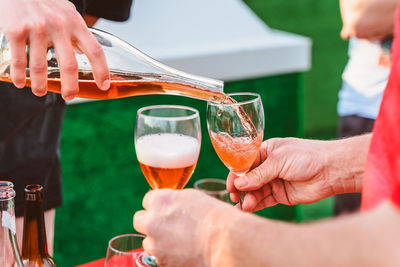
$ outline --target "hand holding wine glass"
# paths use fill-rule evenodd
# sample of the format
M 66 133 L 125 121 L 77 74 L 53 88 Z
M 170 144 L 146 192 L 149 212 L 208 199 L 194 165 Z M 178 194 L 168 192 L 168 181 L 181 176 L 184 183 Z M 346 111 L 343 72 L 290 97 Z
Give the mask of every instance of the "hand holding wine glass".
M 143 108 L 138 111 L 135 133 L 135 142 L 136 154 L 142 171 L 150 186 L 154 189 L 162 188 L 181 189 L 185 186 L 193 173 L 196 166 L 200 150 L 201 137 L 200 122 L 198 111 L 192 108 L 182 106 L 162 105 L 160 106 L 152 106 Z
M 244 175 L 251 167 L 257 156 L 259 148 L 262 142 L 264 130 L 264 113 L 260 95 L 253 93 L 236 93 L 228 95 L 234 100 L 230 103 L 208 102 L 207 111 L 207 123 L 211 140 L 214 148 L 220 159 L 231 172 L 238 176 Z
M 158 106 L 151 106 L 142 108 L 138 110 L 135 130 L 135 149 L 138 160 L 143 173 L 150 186 L 154 189 L 164 188 L 177 189 L 181 189 L 186 185 L 193 173 L 196 166 L 200 150 L 201 139 L 200 120 L 198 111 L 193 108 L 183 106 L 169 105 L 160 105 Z M 154 257 L 148 255 L 145 252 L 138 257 L 138 263 L 141 266 L 156 266 Z
M 231 172 L 228 176 L 227 183 L 227 189 L 231 194 L 232 201 L 239 201 L 237 190 L 247 191 L 242 208 L 248 212 L 253 212 L 279 204 L 291 205 L 312 203 L 336 194 L 355 192 L 361 192 L 362 179 L 371 134 L 344 139 L 327 141 L 292 138 L 272 138 L 263 142 L 251 170 L 240 178 Z M 342 151 L 352 151 L 347 153 Z

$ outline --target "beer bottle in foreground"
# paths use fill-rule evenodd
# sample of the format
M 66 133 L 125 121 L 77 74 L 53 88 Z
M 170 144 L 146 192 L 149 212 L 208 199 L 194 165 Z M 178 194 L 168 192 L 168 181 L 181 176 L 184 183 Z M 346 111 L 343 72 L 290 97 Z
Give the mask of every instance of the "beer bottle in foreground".
M 57 266 L 48 253 L 43 206 L 43 187 L 40 185 L 34 184 L 26 186 L 24 194 L 24 199 L 25 203 L 24 212 L 23 241 L 22 248 L 22 258 L 24 266 Z

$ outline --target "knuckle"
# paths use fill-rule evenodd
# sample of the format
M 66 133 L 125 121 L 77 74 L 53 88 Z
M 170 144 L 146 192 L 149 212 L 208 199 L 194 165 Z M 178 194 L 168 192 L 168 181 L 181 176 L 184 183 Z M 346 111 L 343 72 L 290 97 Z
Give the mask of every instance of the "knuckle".
M 102 58 L 104 56 L 104 52 L 103 49 L 100 44 L 99 44 L 96 40 L 90 49 L 90 54 L 96 59 Z
M 12 57 L 12 68 L 19 69 L 23 69 L 27 66 L 26 65 L 27 62 L 25 57 L 14 57 L 16 56 Z
M 172 201 L 171 193 L 170 195 L 168 191 L 169 190 L 161 190 L 158 194 L 157 198 L 155 199 L 154 200 L 161 204 L 169 205 Z
M 147 213 L 144 212 L 146 211 L 139 211 L 135 213 L 133 219 L 133 225 L 135 229 L 139 232 L 146 234 L 147 232 L 148 224 L 146 219 L 147 217 Z
M 61 71 L 64 72 L 69 73 L 73 73 L 77 72 L 78 68 L 78 64 L 77 64 L 76 60 L 64 60 L 64 61 L 61 65 L 60 63 Z
M 32 62 L 31 61 L 29 68 L 30 66 L 30 71 L 34 73 L 40 73 L 47 72 L 47 65 L 44 63 L 36 61 Z
M 19 25 L 15 25 L 12 27 L 6 28 L 4 31 L 4 33 L 9 41 L 18 41 L 25 38 L 26 37 L 27 29 L 26 25 L 22 24 L 17 24 Z
M 275 148 L 277 142 L 279 142 L 279 139 L 275 138 L 271 138 L 273 139 L 269 139 L 262 143 L 262 147 L 265 147 L 266 152 L 267 156 L 271 154 L 274 149 L 274 146 Z
M 147 192 L 143 198 L 142 200 L 142 204 L 143 208 L 147 210 L 148 209 L 151 207 L 151 202 L 150 204 L 151 199 L 151 195 L 155 192 L 152 190 L 148 192 Z
M 75 6 L 72 2 L 68 1 L 65 3 L 65 6 L 68 11 L 69 10 L 76 12 L 77 10 Z
M 158 236 L 160 231 L 160 227 L 163 225 L 160 226 L 158 220 L 156 219 L 160 218 L 150 212 L 151 213 L 147 214 L 144 220 L 143 224 L 143 228 L 146 234 L 150 236 Z
M 43 20 L 39 21 L 37 21 L 30 26 L 32 31 L 34 32 L 37 37 L 42 38 L 46 35 L 46 22 Z
M 147 210 L 157 210 L 162 211 L 164 210 L 159 208 L 162 206 L 168 206 L 168 204 L 172 203 L 172 194 L 171 190 L 165 189 L 157 189 L 159 190 L 154 190 L 147 193 L 143 199 L 143 207 Z
M 50 13 L 47 18 L 49 22 L 50 22 L 52 27 L 57 30 L 62 30 L 64 25 L 64 19 L 58 14 L 54 13 Z
M 262 173 L 261 168 L 254 168 L 252 172 L 250 177 L 256 185 L 259 185 L 263 183 L 263 171 Z
M 82 19 L 78 12 L 77 11 L 75 7 L 73 9 L 71 8 L 67 8 L 65 11 L 64 15 L 65 15 L 63 19 L 66 23 L 72 23 L 76 24 L 76 23 L 81 21 Z

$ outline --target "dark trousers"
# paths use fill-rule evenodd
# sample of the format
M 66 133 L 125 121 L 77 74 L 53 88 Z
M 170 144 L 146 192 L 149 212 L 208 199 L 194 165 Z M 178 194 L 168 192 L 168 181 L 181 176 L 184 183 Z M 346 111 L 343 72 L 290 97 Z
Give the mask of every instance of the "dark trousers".
M 365 118 L 354 115 L 346 116 L 340 118 L 338 130 L 338 137 L 344 138 L 362 134 L 367 133 L 372 131 L 374 120 L 372 119 Z M 349 193 L 347 194 L 336 195 L 335 197 L 334 214 L 335 216 L 347 213 L 351 213 L 359 210 L 361 201 L 361 193 Z

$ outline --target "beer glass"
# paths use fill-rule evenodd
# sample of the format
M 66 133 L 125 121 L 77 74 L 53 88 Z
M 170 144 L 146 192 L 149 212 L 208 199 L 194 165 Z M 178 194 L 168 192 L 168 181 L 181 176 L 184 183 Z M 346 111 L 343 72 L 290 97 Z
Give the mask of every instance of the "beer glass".
M 142 171 L 151 188 L 156 189 L 162 188 L 181 189 L 187 184 L 195 169 L 200 151 L 201 137 L 201 133 L 199 113 L 196 109 L 190 107 L 174 105 L 158 105 L 145 107 L 138 109 L 135 130 L 135 148 L 138 161 Z M 155 266 L 153 257 L 144 254 L 138 259 L 150 266 Z
M 123 234 L 125 235 L 120 235 L 113 238 L 109 241 L 105 263 L 105 267 L 116 267 L 127 266 L 131 267 L 135 266 L 142 267 L 141 265 L 137 265 L 136 261 L 138 256 L 143 252 L 142 243 L 144 239 L 144 235 L 132 234 Z
M 207 109 L 207 124 L 210 137 L 213 146 L 217 154 L 226 167 L 232 172 L 238 176 L 242 176 L 250 169 L 256 158 L 263 139 L 264 127 L 264 112 L 262 102 L 260 97 L 257 93 L 244 92 L 238 93 L 227 94 L 236 102 L 228 103 L 208 102 Z M 256 132 L 249 132 L 250 129 Z M 242 204 L 240 199 L 240 206 Z

